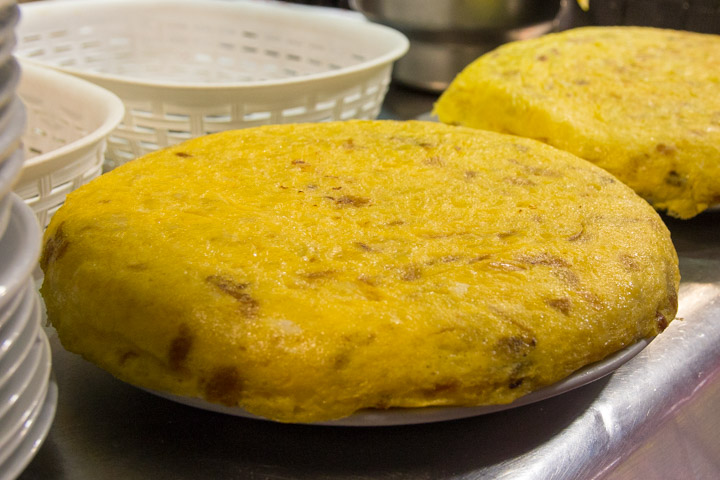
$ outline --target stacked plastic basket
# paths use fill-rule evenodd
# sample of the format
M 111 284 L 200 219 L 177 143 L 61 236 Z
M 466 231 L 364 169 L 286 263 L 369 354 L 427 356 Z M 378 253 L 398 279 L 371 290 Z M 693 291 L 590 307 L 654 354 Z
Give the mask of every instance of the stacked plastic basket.
M 16 55 L 26 63 L 30 62 L 84 79 L 116 94 L 124 103 L 125 117 L 108 138 L 107 170 L 148 153 L 205 134 L 269 124 L 376 118 L 389 86 L 393 62 L 408 50 L 408 39 L 398 31 L 343 14 L 320 13 L 303 6 L 291 6 L 273 2 L 236 2 L 205 0 L 77 0 L 23 3 Z
M 26 121 L 26 110 L 17 93 L 21 70 L 12 53 L 15 40 L 14 31 L 19 13 L 16 3 L 0 0 L 0 479 L 11 479 L 19 475 L 32 458 L 47 435 L 54 417 L 57 399 L 57 388 L 52 377 L 51 366 L 51 352 L 48 339 L 41 325 L 41 303 L 33 278 L 41 247 L 41 230 L 34 212 L 12 189 L 20 176 L 24 160 L 22 137 Z
M 23 102 L 27 116 L 25 132 L 23 136 L 24 164 L 14 190 L 34 211 L 42 227 L 47 226 L 52 216 L 64 203 L 67 194 L 100 175 L 102 171 L 108 136 L 123 117 L 123 105 L 120 99 L 109 91 L 81 79 L 45 68 L 21 62 L 22 74 L 17 93 Z

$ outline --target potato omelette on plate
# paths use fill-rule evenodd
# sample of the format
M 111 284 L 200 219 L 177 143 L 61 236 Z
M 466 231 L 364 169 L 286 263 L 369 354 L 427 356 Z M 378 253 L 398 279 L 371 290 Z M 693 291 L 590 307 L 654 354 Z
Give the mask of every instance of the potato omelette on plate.
M 253 414 L 281 422 L 316 422 L 346 417 L 359 410 L 502 404 L 564 378 L 575 370 L 663 330 L 676 314 L 679 276 L 676 253 L 665 225 L 652 207 L 609 173 L 584 160 L 534 140 L 431 122 L 349 121 L 260 127 L 204 136 L 142 157 L 105 174 L 70 194 L 46 230 L 41 265 L 45 274 L 42 289 L 49 318 L 65 348 L 79 354 L 127 382 L 148 389 L 239 407 Z
M 720 36 L 645 27 L 584 27 L 525 41 L 509 43 L 479 58 L 457 76 L 435 105 L 435 112 L 442 122 L 508 133 L 537 139 L 577 155 L 606 169 L 656 207 L 672 216 L 686 219 L 720 204 Z

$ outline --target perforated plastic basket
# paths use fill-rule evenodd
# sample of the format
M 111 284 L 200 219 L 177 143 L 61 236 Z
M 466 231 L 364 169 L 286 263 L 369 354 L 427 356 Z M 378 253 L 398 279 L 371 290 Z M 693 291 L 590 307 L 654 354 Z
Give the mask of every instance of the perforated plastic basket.
M 408 39 L 397 31 L 353 17 L 338 14 L 320 13 L 314 8 L 245 1 L 110 0 L 106 1 L 76 0 L 23 4 L 16 51 L 18 57 L 53 67 L 89 80 L 116 93 L 125 102 L 126 114 L 122 123 L 109 139 L 108 158 L 112 166 L 152 151 L 193 137 L 224 130 L 274 123 L 288 123 L 377 117 L 389 83 L 393 62 L 407 51 Z
M 21 67 L 21 79 L 17 91 L 25 106 L 27 117 L 26 127 L 22 138 L 25 151 L 25 162 L 14 190 L 35 212 L 41 225 L 46 226 L 54 212 L 62 205 L 67 194 L 78 187 L 96 177 L 102 172 L 107 137 L 123 117 L 123 104 L 116 95 L 98 86 L 73 76 L 22 62 Z

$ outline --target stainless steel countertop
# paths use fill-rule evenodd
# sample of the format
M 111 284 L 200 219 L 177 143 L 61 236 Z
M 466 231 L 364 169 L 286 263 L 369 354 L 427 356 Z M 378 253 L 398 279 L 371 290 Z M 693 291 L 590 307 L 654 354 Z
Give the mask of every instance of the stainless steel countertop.
M 123 383 L 61 348 L 57 338 L 51 334 L 54 368 L 60 394 L 56 419 L 46 441 L 20 479 L 43 479 L 356 479 L 481 479 L 672 478 L 695 479 L 720 478 L 720 324 L 720 211 L 711 211 L 686 222 L 665 218 L 679 253 L 682 278 L 679 318 L 642 352 L 611 375 L 579 389 L 539 403 L 489 415 L 432 424 L 377 428 L 289 425 L 222 415 L 170 402 Z M 429 110 L 434 98 L 392 86 L 382 118 L 411 118 Z

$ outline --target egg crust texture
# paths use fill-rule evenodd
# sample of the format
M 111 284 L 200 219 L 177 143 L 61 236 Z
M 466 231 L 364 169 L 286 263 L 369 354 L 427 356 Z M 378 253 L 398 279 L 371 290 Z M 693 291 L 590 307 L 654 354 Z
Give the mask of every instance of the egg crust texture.
M 145 388 L 242 408 L 253 414 L 283 422 L 315 422 L 340 418 L 366 408 L 502 404 L 563 378 L 575 370 L 664 329 L 676 314 L 679 277 L 676 254 L 667 229 L 651 206 L 607 172 L 572 155 L 533 140 L 430 122 L 351 121 L 314 124 L 268 126 L 210 135 L 153 153 L 113 170 L 71 193 L 46 230 L 41 263 L 45 276 L 41 291 L 62 344 L 126 382 Z
M 609 171 L 656 207 L 671 216 L 687 219 L 720 202 L 720 36 L 645 27 L 583 27 L 530 40 L 510 43 L 482 56 L 459 73 L 436 104 L 434 111 L 442 122 L 514 134 L 537 139 L 586 159 Z

